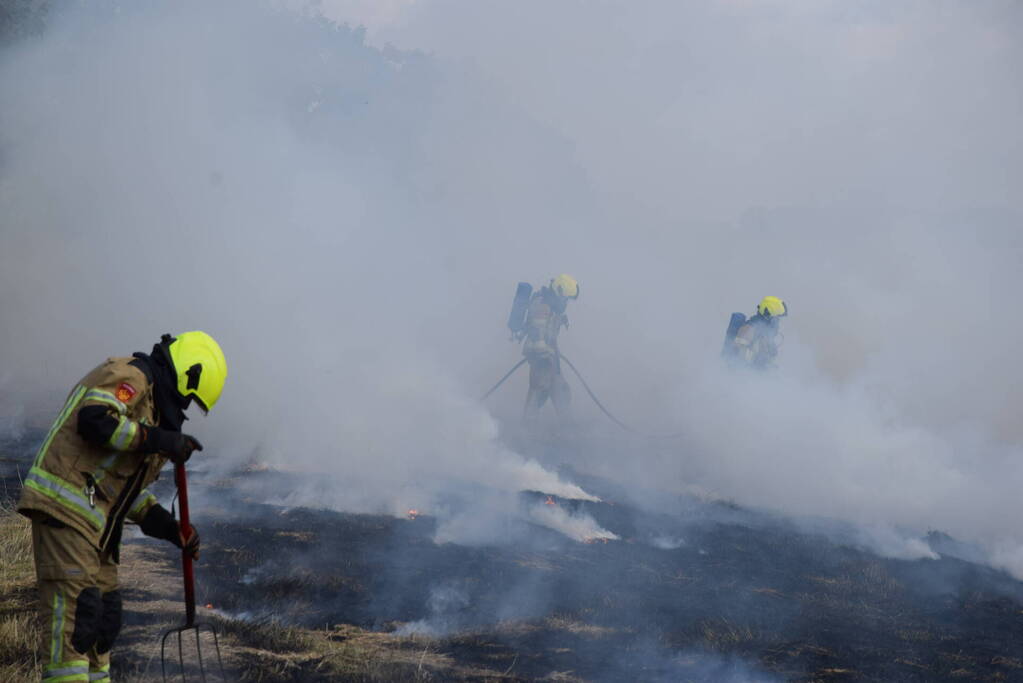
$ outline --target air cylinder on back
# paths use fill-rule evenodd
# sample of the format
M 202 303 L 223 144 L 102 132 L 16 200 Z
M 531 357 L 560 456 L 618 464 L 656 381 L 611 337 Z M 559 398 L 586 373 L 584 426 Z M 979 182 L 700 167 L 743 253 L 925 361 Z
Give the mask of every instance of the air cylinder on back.
M 517 286 L 510 314 L 508 320 L 507 325 L 513 336 L 518 335 L 524 330 L 526 314 L 532 294 L 533 288 L 529 283 L 524 282 L 520 282 Z
M 731 314 L 722 349 L 722 357 L 727 358 L 735 356 L 737 351 L 735 344 L 733 343 L 738 331 L 747 321 L 746 316 L 742 313 L 737 312 Z

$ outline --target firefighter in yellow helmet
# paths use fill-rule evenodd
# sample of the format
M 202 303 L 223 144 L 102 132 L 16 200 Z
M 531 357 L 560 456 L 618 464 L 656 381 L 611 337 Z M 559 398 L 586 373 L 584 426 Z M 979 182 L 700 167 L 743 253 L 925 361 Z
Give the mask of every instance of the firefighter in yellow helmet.
M 726 337 L 722 354 L 730 364 L 758 369 L 765 369 L 774 367 L 781 341 L 779 327 L 781 318 L 788 315 L 787 306 L 783 300 L 775 296 L 765 296 L 758 305 L 756 314 L 747 319 L 742 313 L 733 314 Z
M 561 328 L 569 326 L 566 311 L 568 301 L 579 297 L 579 284 L 570 275 L 562 274 L 551 280 L 549 285 L 532 295 L 525 317 L 523 353 L 530 366 L 530 378 L 524 413 L 527 419 L 534 419 L 549 398 L 561 417 L 566 417 L 571 398 L 570 388 L 561 373 L 560 353 L 558 347 L 558 336 Z
M 136 522 L 146 535 L 164 539 L 198 556 L 200 538 L 194 527 L 184 530 L 148 489 L 168 460 L 181 463 L 202 447 L 197 438 L 181 432 L 187 407 L 193 402 L 208 412 L 220 398 L 227 372 L 224 356 L 215 339 L 197 330 L 173 337 L 165 334 L 150 354 L 136 353 L 131 357 L 109 358 L 82 378 L 74 387 L 41 445 L 25 480 L 17 511 L 31 519 L 33 546 L 44 627 L 42 636 L 43 681 L 64 683 L 109 680 L 110 651 L 120 629 L 122 607 L 117 578 L 120 540 L 125 519 Z

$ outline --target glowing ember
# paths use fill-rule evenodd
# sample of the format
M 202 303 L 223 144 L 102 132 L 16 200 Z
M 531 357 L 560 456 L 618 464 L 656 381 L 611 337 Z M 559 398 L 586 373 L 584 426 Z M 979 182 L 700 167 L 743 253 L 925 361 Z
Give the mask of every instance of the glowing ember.
M 557 504 L 553 497 L 554 496 L 548 495 L 546 498 L 545 504 L 548 505 L 555 505 Z
M 407 517 L 411 520 L 415 520 L 421 513 L 416 509 L 409 509 L 407 512 Z

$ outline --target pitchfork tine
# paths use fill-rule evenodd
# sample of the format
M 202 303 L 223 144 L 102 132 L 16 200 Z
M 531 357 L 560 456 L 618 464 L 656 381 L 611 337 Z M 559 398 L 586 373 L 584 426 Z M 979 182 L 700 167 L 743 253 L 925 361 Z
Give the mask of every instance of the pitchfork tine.
M 186 679 L 185 668 L 183 656 L 182 637 L 183 630 L 179 630 L 177 634 L 179 653 L 179 664 L 181 672 L 182 678 L 183 683 L 185 683 Z
M 184 631 L 195 630 L 196 653 L 201 681 L 206 683 L 208 679 L 202 654 L 200 629 L 204 626 L 209 630 L 212 636 L 221 680 L 226 680 L 216 631 L 212 625 L 195 623 L 195 596 L 192 557 L 187 549 L 182 548 L 182 561 L 186 615 L 185 625 L 169 630 L 164 634 L 161 646 L 161 667 L 164 683 L 168 682 L 166 668 L 166 640 L 173 633 L 177 634 L 180 667 L 182 683 L 188 683 L 183 650 Z M 181 528 L 191 532 L 189 517 L 186 474 L 183 464 L 176 464 L 175 469 L 175 478 L 178 491 Z
M 206 683 L 206 677 L 201 650 L 200 633 L 199 628 L 195 627 L 195 634 L 197 653 L 198 660 L 200 671 L 201 680 Z

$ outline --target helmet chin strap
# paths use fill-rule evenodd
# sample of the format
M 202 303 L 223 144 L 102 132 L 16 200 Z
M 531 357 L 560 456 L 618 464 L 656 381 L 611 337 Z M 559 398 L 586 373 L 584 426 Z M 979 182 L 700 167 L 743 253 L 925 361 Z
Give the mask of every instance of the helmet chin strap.
M 171 334 L 165 334 L 161 336 L 161 341 L 154 346 L 151 357 L 156 370 L 155 385 L 155 397 L 160 417 L 161 427 L 172 429 L 176 431 L 180 430 L 182 423 L 188 418 L 185 412 L 191 401 L 191 396 L 182 396 L 178 390 L 177 376 L 167 348 L 175 339 Z

